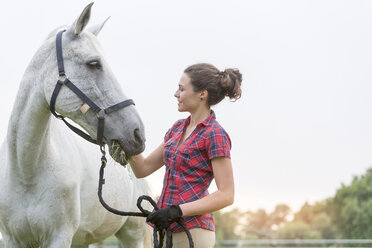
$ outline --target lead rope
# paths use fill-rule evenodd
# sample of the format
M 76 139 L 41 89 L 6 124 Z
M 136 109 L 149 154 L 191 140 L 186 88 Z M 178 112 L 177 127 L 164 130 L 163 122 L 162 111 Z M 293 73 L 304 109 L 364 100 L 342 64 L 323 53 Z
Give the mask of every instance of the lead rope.
M 142 208 L 141 204 L 143 200 L 147 200 L 153 206 L 155 211 L 160 210 L 156 203 L 151 197 L 147 195 L 143 195 L 138 198 L 137 202 L 137 206 L 141 212 L 126 212 L 120 211 L 109 206 L 104 200 L 102 196 L 102 192 L 103 184 L 105 184 L 104 173 L 104 169 L 107 163 L 106 154 L 104 145 L 101 145 L 100 148 L 102 154 L 101 161 L 101 165 L 99 173 L 99 179 L 98 194 L 99 200 L 103 207 L 109 211 L 117 215 L 128 216 L 147 217 L 151 212 Z M 154 224 L 153 229 L 154 248 L 162 248 L 164 240 L 164 232 L 161 230 L 157 230 L 156 224 L 155 226 Z M 185 231 L 188 238 L 190 248 L 194 248 L 194 245 L 191 234 L 189 230 L 182 220 L 178 220 L 177 222 Z M 172 234 L 171 229 L 169 226 L 166 231 L 167 236 L 166 243 L 166 248 L 171 248 L 173 244 L 172 243 Z M 158 232 L 160 241 L 158 238 L 157 232 Z

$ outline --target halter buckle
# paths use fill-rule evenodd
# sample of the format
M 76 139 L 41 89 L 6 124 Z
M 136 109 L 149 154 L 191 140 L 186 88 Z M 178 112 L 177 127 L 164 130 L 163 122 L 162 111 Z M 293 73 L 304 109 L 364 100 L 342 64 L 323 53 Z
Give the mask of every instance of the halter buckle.
M 64 74 L 59 74 L 59 76 L 57 78 L 57 82 L 61 81 L 62 85 L 64 83 L 67 78 L 68 77 Z
M 98 119 L 102 120 L 103 119 L 105 118 L 105 112 L 102 108 L 98 113 L 97 115 Z

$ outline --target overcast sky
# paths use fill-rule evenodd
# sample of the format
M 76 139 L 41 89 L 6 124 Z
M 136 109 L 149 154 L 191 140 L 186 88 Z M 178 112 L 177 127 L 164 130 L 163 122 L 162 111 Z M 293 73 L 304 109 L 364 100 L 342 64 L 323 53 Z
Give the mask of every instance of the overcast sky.
M 272 0 L 242 1 L 193 0 L 171 1 L 129 1 L 97 0 L 93 6 L 90 24 L 100 23 L 111 15 L 99 38 L 107 60 L 127 95 L 135 100 L 137 109 L 145 124 L 147 140 L 146 155 L 160 144 L 166 131 L 178 119 L 187 117 L 186 113 L 178 113 L 176 100 L 173 95 L 183 71 L 188 65 L 200 62 L 212 63 L 220 69 L 232 67 L 239 68 L 243 75 L 242 98 L 234 103 L 225 100 L 214 108 L 219 121 L 232 138 L 232 157 L 236 187 L 236 200 L 234 206 L 243 210 L 263 208 L 271 210 L 279 203 L 286 203 L 296 211 L 306 201 L 312 203 L 333 195 L 342 183 L 350 183 L 353 175 L 359 175 L 372 165 L 372 75 L 372 1 L 303 1 L 299 0 L 287 1 Z M 62 1 L 35 0 L 31 1 L 1 1 L 0 8 L 1 37 L 0 42 L 0 139 L 4 140 L 11 111 L 22 76 L 30 60 L 50 31 L 59 26 L 73 23 L 89 1 L 66 0 Z M 149 178 L 156 192 L 160 193 L 164 169 Z

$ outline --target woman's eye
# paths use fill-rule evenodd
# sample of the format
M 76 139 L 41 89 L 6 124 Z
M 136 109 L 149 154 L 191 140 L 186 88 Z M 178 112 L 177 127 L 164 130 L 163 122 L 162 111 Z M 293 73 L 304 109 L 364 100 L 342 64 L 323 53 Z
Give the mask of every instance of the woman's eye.
M 90 67 L 92 69 L 100 69 L 102 66 L 100 62 L 101 61 L 95 60 L 91 61 L 90 60 L 87 64 L 89 68 Z

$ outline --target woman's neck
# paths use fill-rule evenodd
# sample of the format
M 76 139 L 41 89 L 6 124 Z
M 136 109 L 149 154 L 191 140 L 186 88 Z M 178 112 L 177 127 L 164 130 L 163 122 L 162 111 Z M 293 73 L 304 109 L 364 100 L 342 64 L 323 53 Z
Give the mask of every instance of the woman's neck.
M 191 116 L 190 117 L 190 121 L 189 126 L 194 127 L 198 125 L 198 124 L 202 122 L 209 116 L 211 111 L 210 107 L 201 107 L 192 112 L 190 112 Z

